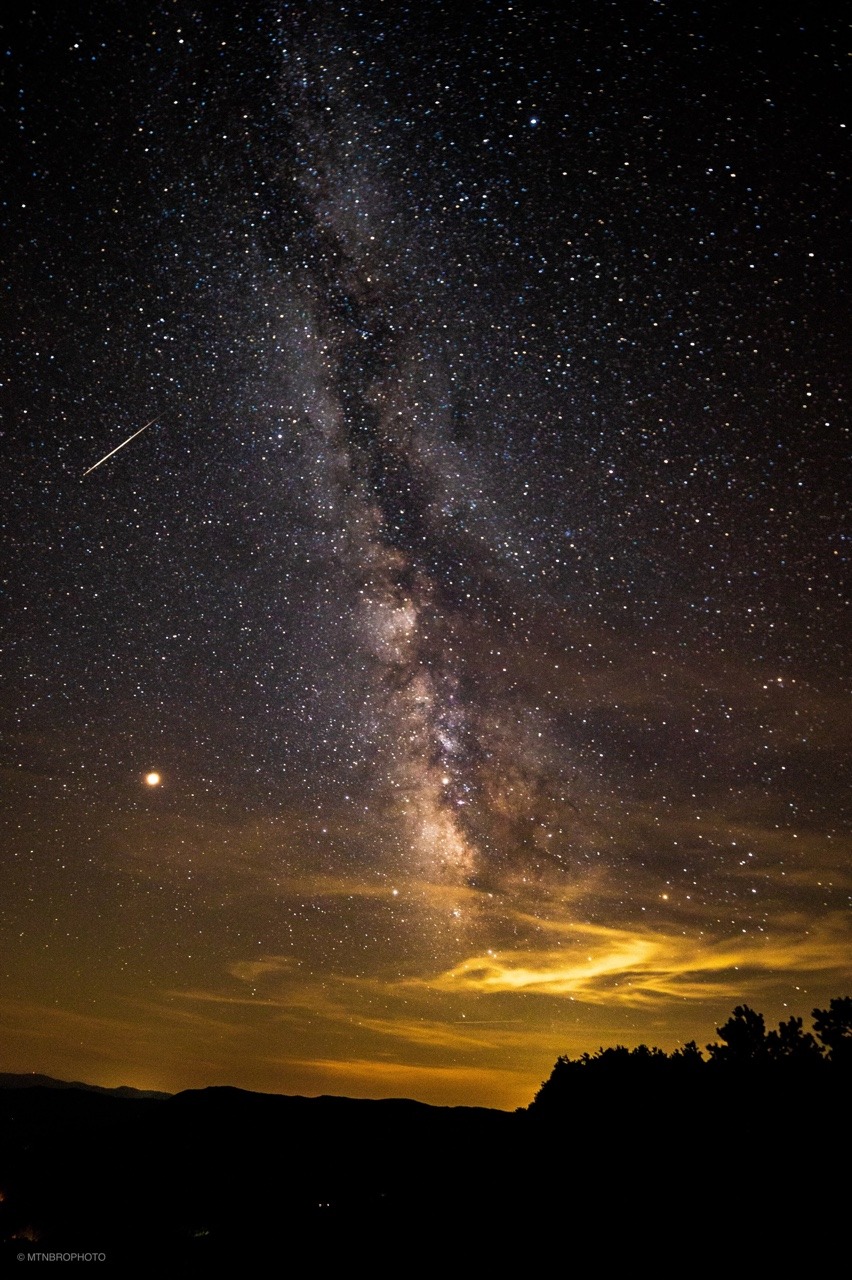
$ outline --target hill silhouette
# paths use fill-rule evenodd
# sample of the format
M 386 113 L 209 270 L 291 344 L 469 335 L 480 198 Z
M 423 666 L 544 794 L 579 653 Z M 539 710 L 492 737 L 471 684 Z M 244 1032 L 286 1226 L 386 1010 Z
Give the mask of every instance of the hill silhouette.
M 161 1091 L 141 1090 L 128 1086 L 122 1086 L 111 1088 L 80 1082 L 68 1082 L 49 1076 L 36 1073 L 8 1073 L 0 1072 L 0 1089 L 15 1088 L 31 1088 L 38 1087 L 63 1090 L 74 1089 L 127 1098 L 166 1098 L 173 1095 Z
M 471 1107 L 436 1107 L 413 1101 L 287 1097 L 219 1087 L 154 1097 L 43 1083 L 0 1089 L 0 1237 L 9 1260 L 23 1253 L 98 1252 L 122 1269 L 227 1267 L 236 1275 L 257 1264 L 312 1273 L 358 1260 L 376 1271 L 407 1270 L 413 1258 L 445 1267 L 449 1249 L 456 1266 L 505 1259 L 505 1250 L 569 1249 L 574 1261 L 627 1262 L 643 1241 L 706 1239 L 734 1216 L 740 1225 L 739 1265 L 763 1265 L 775 1244 L 795 1248 L 784 1232 L 790 1222 L 843 1220 L 846 1187 L 837 1156 L 848 1148 L 848 1038 L 839 1028 L 847 1006 L 832 1004 L 815 1052 L 808 1048 L 807 1070 L 787 1070 L 779 1046 L 763 1061 L 768 1032 L 739 1006 L 708 1059 L 693 1045 L 675 1053 L 617 1047 L 573 1062 L 562 1057 L 528 1109 L 510 1113 Z M 729 1056 L 744 1026 L 757 1058 Z

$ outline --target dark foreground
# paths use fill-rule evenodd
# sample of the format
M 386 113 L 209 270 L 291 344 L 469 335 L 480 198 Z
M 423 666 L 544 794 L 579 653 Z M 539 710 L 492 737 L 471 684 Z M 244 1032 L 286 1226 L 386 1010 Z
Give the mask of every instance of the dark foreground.
M 0 1088 L 0 1264 L 35 1263 L 40 1253 L 95 1253 L 126 1274 L 154 1267 L 191 1275 L 224 1264 L 229 1273 L 321 1274 L 357 1259 L 377 1271 L 405 1275 L 425 1265 L 456 1273 L 470 1264 L 521 1253 L 533 1268 L 555 1256 L 562 1270 L 654 1259 L 665 1275 L 703 1257 L 728 1274 L 778 1259 L 809 1256 L 842 1225 L 847 1209 L 848 1089 L 839 1079 L 825 1077 L 817 1090 L 800 1081 L 730 1080 L 697 1094 L 671 1085 L 598 1082 L 578 1088 L 576 1103 L 512 1114 L 473 1108 L 436 1108 L 413 1102 L 281 1097 L 220 1088 L 155 1098 L 118 1096 L 74 1088 Z

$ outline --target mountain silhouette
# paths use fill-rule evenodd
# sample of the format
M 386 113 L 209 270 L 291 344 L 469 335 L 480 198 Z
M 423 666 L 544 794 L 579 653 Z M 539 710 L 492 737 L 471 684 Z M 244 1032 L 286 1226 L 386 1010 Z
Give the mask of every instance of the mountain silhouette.
M 849 1005 L 844 999 L 815 1014 L 821 1048 L 811 1044 L 797 1018 L 768 1034 L 759 1014 L 739 1005 L 706 1059 L 694 1043 L 674 1053 L 616 1046 L 574 1061 L 562 1057 L 528 1108 L 511 1113 L 475 1107 L 437 1107 L 406 1099 L 305 1098 L 214 1087 L 166 1095 L 74 1085 L 43 1076 L 0 1076 L 0 1257 L 92 1253 L 129 1274 L 168 1266 L 191 1274 L 215 1267 L 236 1275 L 262 1267 L 312 1274 L 357 1263 L 375 1273 L 428 1269 L 506 1267 L 510 1255 L 526 1268 L 546 1258 L 569 1258 L 576 1268 L 631 1266 L 640 1251 L 683 1248 L 709 1240 L 734 1253 L 738 1270 L 789 1266 L 799 1250 L 804 1265 L 810 1235 L 789 1225 L 845 1220 L 845 1153 L 849 1147 Z

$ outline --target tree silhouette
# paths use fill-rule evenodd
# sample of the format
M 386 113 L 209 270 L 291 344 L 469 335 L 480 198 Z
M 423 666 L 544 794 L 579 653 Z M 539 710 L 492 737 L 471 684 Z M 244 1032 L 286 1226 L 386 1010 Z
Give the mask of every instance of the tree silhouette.
M 680 1098 L 722 1096 L 743 1081 L 760 1082 L 761 1089 L 777 1081 L 788 1097 L 794 1081 L 805 1087 L 818 1077 L 829 1088 L 833 1079 L 842 1083 L 839 1071 L 852 1068 L 852 997 L 833 998 L 828 1009 L 813 1011 L 814 1027 L 821 1045 L 812 1033 L 804 1031 L 802 1018 L 794 1016 L 779 1023 L 777 1030 L 766 1032 L 764 1016 L 746 1005 L 738 1005 L 724 1025 L 716 1029 L 721 1042 L 707 1045 L 709 1060 L 705 1060 L 695 1040 L 668 1054 L 657 1048 L 616 1046 L 582 1054 L 577 1060 L 561 1056 L 529 1107 L 530 1112 L 549 1113 L 577 1108 L 578 1098 L 616 1096 L 635 1097 L 637 1090 L 660 1090 Z
M 812 1014 L 816 1035 L 829 1052 L 830 1061 L 837 1065 L 852 1066 L 852 996 L 833 998 L 828 1010 L 813 1009 Z
M 716 1030 L 724 1044 L 707 1044 L 711 1060 L 715 1062 L 741 1066 L 747 1063 L 756 1063 L 764 1061 L 767 1056 L 767 1040 L 763 1015 L 755 1011 L 745 1004 L 734 1008 L 733 1014 L 723 1026 Z
M 670 1061 L 681 1070 L 698 1071 L 704 1064 L 704 1059 L 701 1051 L 696 1041 L 692 1039 L 681 1048 L 676 1050 L 671 1054 Z
M 767 1056 L 774 1061 L 784 1061 L 800 1067 L 822 1061 L 822 1052 L 813 1035 L 809 1032 L 803 1032 L 802 1026 L 803 1018 L 791 1017 L 788 1021 L 779 1023 L 778 1031 L 769 1031 L 766 1040 Z

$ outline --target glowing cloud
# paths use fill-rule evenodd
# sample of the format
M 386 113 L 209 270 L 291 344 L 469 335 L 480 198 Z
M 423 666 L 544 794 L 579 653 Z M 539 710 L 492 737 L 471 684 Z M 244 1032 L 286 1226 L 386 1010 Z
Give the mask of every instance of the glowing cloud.
M 746 973 L 774 976 L 783 971 L 848 973 L 848 953 L 841 920 L 828 919 L 818 932 L 805 929 L 792 936 L 761 940 L 729 938 L 701 943 L 679 934 L 647 933 L 586 925 L 569 927 L 575 940 L 551 948 L 493 951 L 468 958 L 425 984 L 442 991 L 535 994 L 580 999 L 591 1003 L 642 1004 L 652 1001 L 697 999 L 741 993 Z

